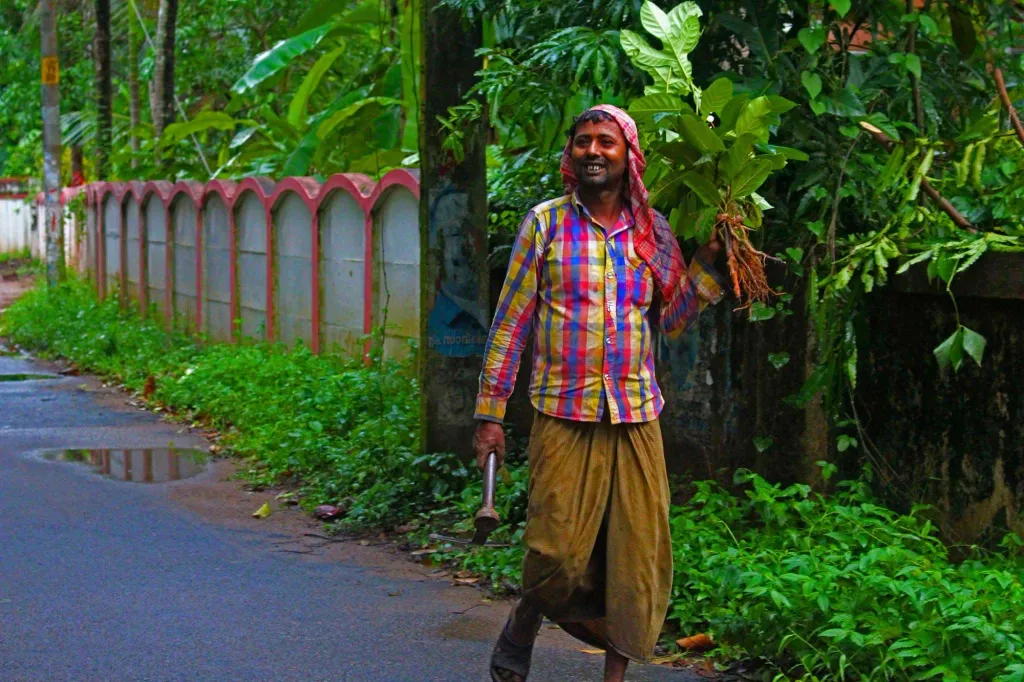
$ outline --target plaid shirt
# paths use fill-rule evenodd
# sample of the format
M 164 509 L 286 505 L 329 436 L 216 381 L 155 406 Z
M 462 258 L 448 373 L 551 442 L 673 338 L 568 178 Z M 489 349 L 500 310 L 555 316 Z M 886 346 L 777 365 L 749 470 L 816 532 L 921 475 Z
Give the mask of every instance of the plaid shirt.
M 609 231 L 593 221 L 575 194 L 539 204 L 526 215 L 514 244 L 509 268 L 487 343 L 475 418 L 501 423 L 530 331 L 535 332 L 533 367 L 530 392 L 533 405 L 543 414 L 578 421 L 601 421 L 607 406 L 612 423 L 652 421 L 659 415 L 665 403 L 656 381 L 651 324 L 648 314 L 656 288 L 647 264 L 634 252 L 631 214 L 626 210 Z M 671 337 L 678 336 L 708 303 L 716 303 L 722 296 L 722 282 L 715 271 L 695 257 L 673 296 L 661 303 L 657 317 L 661 331 Z

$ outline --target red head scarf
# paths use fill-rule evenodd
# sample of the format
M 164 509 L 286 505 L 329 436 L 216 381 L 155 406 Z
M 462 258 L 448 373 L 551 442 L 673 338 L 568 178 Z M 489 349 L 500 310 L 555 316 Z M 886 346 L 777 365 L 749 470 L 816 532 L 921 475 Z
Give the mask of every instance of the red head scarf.
M 633 238 L 635 251 L 650 267 L 659 290 L 666 299 L 678 284 L 683 272 L 683 261 L 681 251 L 673 233 L 664 218 L 655 214 L 649 205 L 648 192 L 643 183 L 643 174 L 646 167 L 646 160 L 640 147 L 636 123 L 626 112 L 612 105 L 601 104 L 590 109 L 601 111 L 610 115 L 620 127 L 628 147 L 628 182 L 624 186 L 624 199 L 630 203 L 635 223 Z M 571 138 L 566 144 L 561 163 L 561 171 L 567 195 L 573 193 L 577 188 L 579 183 L 573 169 L 572 156 L 573 142 Z

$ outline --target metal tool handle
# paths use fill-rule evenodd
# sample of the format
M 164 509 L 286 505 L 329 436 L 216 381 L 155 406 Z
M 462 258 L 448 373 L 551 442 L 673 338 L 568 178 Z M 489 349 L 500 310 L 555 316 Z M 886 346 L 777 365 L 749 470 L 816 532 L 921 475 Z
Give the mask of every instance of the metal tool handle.
M 497 468 L 497 456 L 495 452 L 491 452 L 488 456 L 485 462 L 483 484 L 483 491 L 482 502 L 484 508 L 493 508 L 494 503 Z
M 500 519 L 494 507 L 497 466 L 497 456 L 495 452 L 491 452 L 485 461 L 483 483 L 482 505 L 476 515 L 474 524 L 476 532 L 472 540 L 473 544 L 484 544 L 490 533 L 499 525 Z

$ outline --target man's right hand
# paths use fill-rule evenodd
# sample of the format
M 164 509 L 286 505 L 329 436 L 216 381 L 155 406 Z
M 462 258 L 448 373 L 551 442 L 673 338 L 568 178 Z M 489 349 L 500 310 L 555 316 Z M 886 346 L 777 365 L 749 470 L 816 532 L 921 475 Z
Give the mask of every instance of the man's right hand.
M 473 446 L 476 454 L 478 467 L 483 471 L 488 455 L 492 452 L 496 453 L 497 465 L 500 469 L 503 463 L 505 455 L 505 435 L 501 424 L 481 420 L 473 436 Z

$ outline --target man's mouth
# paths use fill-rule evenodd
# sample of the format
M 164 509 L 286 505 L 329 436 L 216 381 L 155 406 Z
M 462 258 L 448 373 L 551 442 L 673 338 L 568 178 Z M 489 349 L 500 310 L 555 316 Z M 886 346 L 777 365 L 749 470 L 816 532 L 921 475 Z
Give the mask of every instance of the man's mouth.
M 585 173 L 591 174 L 595 174 L 599 173 L 604 170 L 604 166 L 601 164 L 584 164 L 583 168 Z

